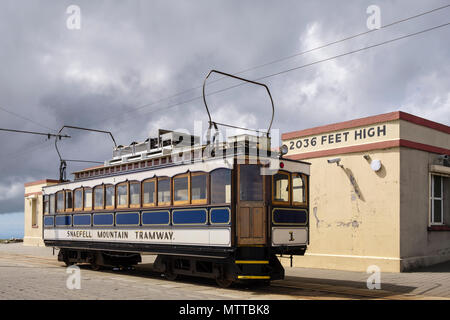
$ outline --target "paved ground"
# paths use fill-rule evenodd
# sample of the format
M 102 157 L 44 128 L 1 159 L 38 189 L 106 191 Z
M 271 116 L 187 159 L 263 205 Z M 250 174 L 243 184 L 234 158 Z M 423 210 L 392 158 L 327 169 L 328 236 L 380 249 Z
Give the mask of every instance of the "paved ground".
M 354 272 L 299 268 L 286 268 L 286 280 L 274 281 L 270 287 L 247 287 L 243 285 L 237 285 L 227 289 L 218 288 L 213 280 L 185 277 L 173 282 L 165 279 L 151 269 L 154 256 L 143 256 L 143 262 L 133 271 L 117 271 L 111 270 L 93 271 L 86 265 L 81 267 L 81 290 L 71 290 L 67 288 L 66 283 L 69 276 L 63 264 L 57 261 L 57 255 L 53 256 L 52 248 L 25 247 L 20 243 L 0 244 L 0 299 L 168 299 L 216 300 L 237 299 L 416 299 L 450 298 L 450 262 L 409 273 L 382 273 L 381 278 L 381 290 L 368 290 L 366 284 L 368 274 L 361 272 Z

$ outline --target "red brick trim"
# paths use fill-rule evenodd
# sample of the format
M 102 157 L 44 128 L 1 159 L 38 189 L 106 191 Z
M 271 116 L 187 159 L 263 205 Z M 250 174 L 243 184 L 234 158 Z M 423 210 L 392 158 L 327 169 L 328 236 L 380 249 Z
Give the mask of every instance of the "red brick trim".
M 23 196 L 26 197 L 33 195 L 42 195 L 42 192 L 34 192 L 30 193 L 27 193 Z
M 440 154 L 446 154 L 450 155 L 450 149 L 446 149 L 428 145 L 422 144 L 407 140 L 403 139 L 394 140 L 353 146 L 337 148 L 326 150 L 316 151 L 299 154 L 292 155 L 290 156 L 285 156 L 290 159 L 297 160 L 316 158 L 335 155 L 367 151 L 380 149 L 384 149 L 398 147 L 403 147 L 425 151 Z
M 50 183 L 59 183 L 59 180 L 47 179 L 43 179 L 45 180 L 41 180 L 25 183 L 24 186 L 27 187 L 35 185 Z
M 342 130 L 357 127 L 370 125 L 385 122 L 392 121 L 400 119 L 406 121 L 419 125 L 431 128 L 445 133 L 450 134 L 450 126 L 445 125 L 422 118 L 400 111 L 367 117 L 353 120 L 316 127 L 282 134 L 282 140 L 286 140 L 306 136 L 319 134 L 327 132 Z

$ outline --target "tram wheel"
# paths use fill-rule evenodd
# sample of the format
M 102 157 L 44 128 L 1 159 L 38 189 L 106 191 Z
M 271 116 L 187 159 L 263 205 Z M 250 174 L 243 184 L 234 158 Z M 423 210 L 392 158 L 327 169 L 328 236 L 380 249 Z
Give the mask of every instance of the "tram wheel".
M 172 271 L 168 271 L 164 273 L 164 277 L 169 280 L 172 281 L 176 280 L 178 276 L 177 274 Z
M 217 283 L 219 287 L 224 288 L 228 288 L 233 282 L 233 280 L 218 278 L 216 278 L 216 283 Z
M 67 267 L 71 266 L 75 264 L 74 262 L 70 262 L 67 258 L 65 261 L 64 259 L 64 263 L 66 267 Z
M 91 269 L 95 271 L 97 271 L 101 270 L 102 266 L 101 268 L 101 265 L 95 263 L 91 263 Z

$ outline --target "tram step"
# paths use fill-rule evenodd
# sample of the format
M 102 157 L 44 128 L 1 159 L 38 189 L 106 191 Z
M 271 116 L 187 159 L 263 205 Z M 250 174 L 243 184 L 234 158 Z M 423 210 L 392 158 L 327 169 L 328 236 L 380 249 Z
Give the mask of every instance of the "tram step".
M 235 260 L 235 264 L 269 264 L 269 261 L 267 260 Z

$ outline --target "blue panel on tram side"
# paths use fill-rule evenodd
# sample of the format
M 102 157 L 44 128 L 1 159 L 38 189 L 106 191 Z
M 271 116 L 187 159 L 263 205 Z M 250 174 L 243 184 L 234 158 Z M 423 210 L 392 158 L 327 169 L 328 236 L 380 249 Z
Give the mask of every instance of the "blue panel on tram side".
M 73 225 L 76 226 L 91 226 L 91 215 L 89 214 L 74 214 L 73 217 Z
M 198 209 L 176 209 L 172 211 L 172 221 L 173 225 L 207 225 L 207 208 L 200 208 Z
M 169 225 L 170 223 L 170 214 L 169 210 L 159 210 L 155 211 L 150 211 L 142 212 L 142 224 L 143 226 L 148 225 Z
M 55 217 L 55 225 L 58 226 L 71 226 L 72 222 L 71 216 L 69 215 L 60 215 Z
M 272 220 L 273 224 L 288 225 L 306 225 L 308 220 L 307 209 L 281 208 L 274 208 L 272 211 Z
M 54 216 L 45 216 L 44 219 L 44 226 L 48 228 L 53 227 L 54 227 Z
M 218 207 L 216 208 L 211 208 L 210 211 L 210 220 L 211 224 L 222 224 L 220 225 L 226 224 L 230 224 L 231 220 L 231 215 L 230 208 L 226 207 Z
M 116 215 L 116 226 L 139 226 L 140 222 L 140 217 L 138 212 L 117 212 Z
M 94 226 L 113 226 L 114 224 L 114 214 L 112 213 L 94 213 L 93 218 L 93 222 Z

